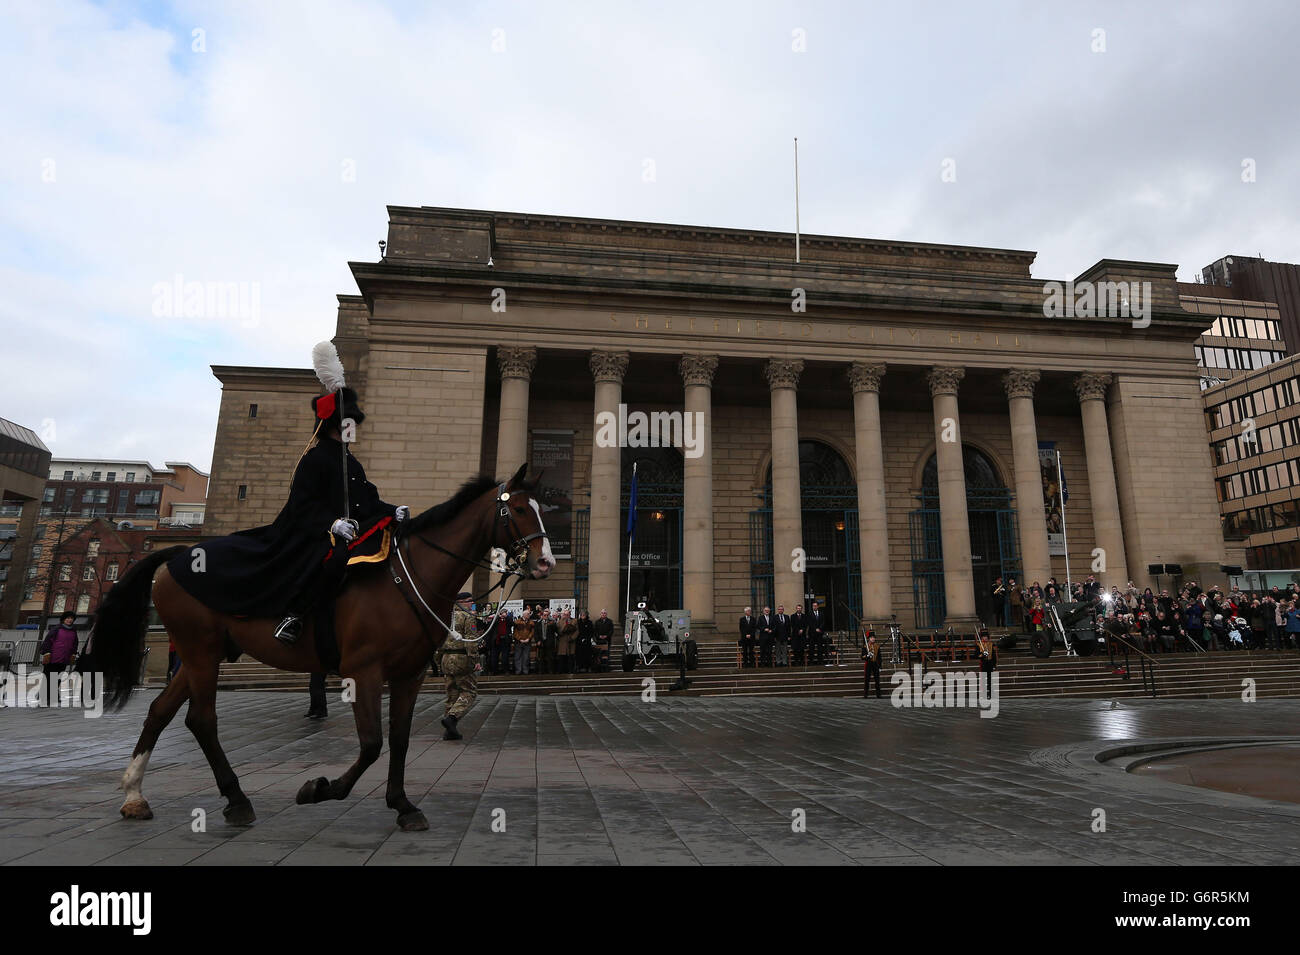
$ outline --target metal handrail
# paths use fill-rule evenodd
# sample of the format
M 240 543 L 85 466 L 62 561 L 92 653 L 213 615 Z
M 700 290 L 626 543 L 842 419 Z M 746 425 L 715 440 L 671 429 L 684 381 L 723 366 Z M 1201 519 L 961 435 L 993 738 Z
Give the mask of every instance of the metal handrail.
M 1130 667 L 1128 657 L 1130 650 L 1140 656 L 1140 670 L 1142 677 L 1144 690 L 1148 690 L 1153 698 L 1157 696 L 1155 667 L 1159 664 L 1155 659 L 1124 637 L 1107 631 L 1105 634 L 1109 660 L 1113 669 L 1115 660 L 1112 640 L 1118 642 L 1124 649 L 1125 674 L 1124 679 L 1129 679 Z

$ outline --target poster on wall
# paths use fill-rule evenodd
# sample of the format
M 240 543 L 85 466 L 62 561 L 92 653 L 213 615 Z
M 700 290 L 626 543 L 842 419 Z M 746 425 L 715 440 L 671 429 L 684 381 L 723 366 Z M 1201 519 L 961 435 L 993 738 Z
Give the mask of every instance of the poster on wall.
M 553 617 L 565 610 L 569 611 L 571 615 L 574 613 L 574 606 L 575 602 L 573 598 L 549 598 L 549 608 Z
M 542 473 L 542 483 L 536 488 L 534 495 L 539 504 L 553 556 L 558 559 L 572 558 L 572 509 L 574 432 L 569 430 L 533 429 L 530 467 L 533 474 Z
M 524 603 L 523 599 L 519 598 L 506 601 L 504 605 L 506 611 L 515 617 L 519 617 L 522 613 L 524 608 Z
M 1050 556 L 1064 556 L 1066 552 L 1066 543 L 1061 511 L 1062 505 L 1062 489 L 1058 483 L 1058 477 L 1056 453 L 1056 443 L 1040 441 L 1038 445 L 1039 461 Z

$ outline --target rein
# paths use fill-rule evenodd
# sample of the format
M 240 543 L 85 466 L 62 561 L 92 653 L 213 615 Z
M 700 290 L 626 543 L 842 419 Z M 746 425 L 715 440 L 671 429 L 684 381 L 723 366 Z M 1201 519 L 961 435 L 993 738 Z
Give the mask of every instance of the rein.
M 509 510 L 510 494 L 503 483 L 497 487 L 498 515 L 508 531 L 514 538 L 509 547 L 505 566 L 500 580 L 481 594 L 471 598 L 476 602 L 504 586 L 507 580 L 514 579 L 510 589 L 498 603 L 496 612 L 488 623 L 489 628 L 496 622 L 509 599 L 525 576 L 521 570 L 531 541 L 546 536 L 542 531 L 523 536 Z M 447 633 L 448 638 L 467 643 L 476 643 L 482 638 L 461 636 L 432 609 L 422 594 L 406 562 L 402 548 L 409 534 L 399 534 L 393 549 L 409 587 L 422 607 Z M 418 533 L 414 535 L 425 545 L 471 566 L 497 572 L 499 567 L 478 558 L 470 558 L 442 546 Z M 402 586 L 403 578 L 390 567 L 393 581 L 415 615 L 431 645 L 436 649 L 436 641 L 415 604 Z M 435 598 L 448 599 L 446 594 L 433 594 Z

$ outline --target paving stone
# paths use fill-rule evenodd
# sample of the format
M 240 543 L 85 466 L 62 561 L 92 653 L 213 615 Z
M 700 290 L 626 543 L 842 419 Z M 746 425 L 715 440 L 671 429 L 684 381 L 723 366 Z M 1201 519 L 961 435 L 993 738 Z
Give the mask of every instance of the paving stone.
M 303 720 L 304 700 L 297 694 L 232 690 L 218 697 L 222 743 L 259 817 L 251 829 L 229 828 L 206 760 L 179 718 L 164 734 L 152 757 L 144 789 L 157 817 L 150 822 L 120 819 L 118 786 L 152 693 L 141 693 L 123 712 L 88 721 L 73 711 L 6 710 L 0 720 L 0 865 L 326 865 L 985 864 L 1152 865 L 1293 864 L 1300 847 L 1300 806 L 1176 785 L 1083 758 L 1124 740 L 1282 736 L 1297 725 L 1300 701 L 1127 701 L 1118 708 L 1088 700 L 1006 700 L 996 720 L 962 709 L 898 709 L 853 699 L 685 698 L 645 704 L 635 697 L 484 697 L 463 721 L 464 741 L 443 742 L 436 699 L 418 702 L 406 774 L 408 796 L 429 817 L 429 832 L 401 833 L 384 801 L 388 753 L 364 774 L 347 800 L 295 806 L 297 788 L 317 776 L 335 777 L 352 765 L 357 745 L 351 714 L 338 707 L 321 723 Z M 207 812 L 207 832 L 194 833 L 190 825 L 195 808 Z M 1106 811 L 1107 832 L 1090 829 L 1097 808 Z M 805 814 L 806 831 L 791 831 L 792 811 Z M 500 809 L 505 812 L 506 832 L 493 831 Z

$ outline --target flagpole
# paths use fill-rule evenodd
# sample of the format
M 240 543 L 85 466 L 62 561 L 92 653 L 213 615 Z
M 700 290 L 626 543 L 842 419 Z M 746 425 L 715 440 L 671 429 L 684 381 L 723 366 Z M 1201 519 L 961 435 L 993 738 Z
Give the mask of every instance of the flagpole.
M 624 621 L 626 625 L 627 617 L 630 610 L 630 581 L 632 565 L 631 558 L 633 534 L 629 533 L 628 556 L 628 565 L 627 580 L 625 594 L 625 608 Z M 633 487 L 635 487 L 635 483 L 637 468 L 637 462 L 633 463 Z M 630 497 L 629 504 L 630 509 L 635 508 L 636 504 L 634 497 Z M 629 514 L 629 524 L 632 520 L 632 514 Z
M 800 263 L 800 230 L 799 207 L 799 185 L 797 137 L 794 139 L 794 161 L 795 183 L 796 225 L 796 264 Z
M 623 596 L 623 622 L 627 625 L 628 613 L 632 607 L 632 540 L 635 531 L 628 535 L 628 584 Z M 636 495 L 628 495 L 628 526 L 633 526 L 632 510 L 637 504 Z M 637 487 L 637 463 L 633 460 L 632 467 L 632 486 Z
M 1061 502 L 1060 508 L 1062 533 L 1065 553 L 1065 562 L 1067 578 L 1067 594 L 1071 593 L 1072 584 L 1070 574 L 1068 548 L 1068 535 L 1066 529 L 1065 504 L 1065 491 L 1062 477 L 1061 456 L 1059 449 L 1056 449 L 1056 458 L 1058 477 L 1058 492 Z

